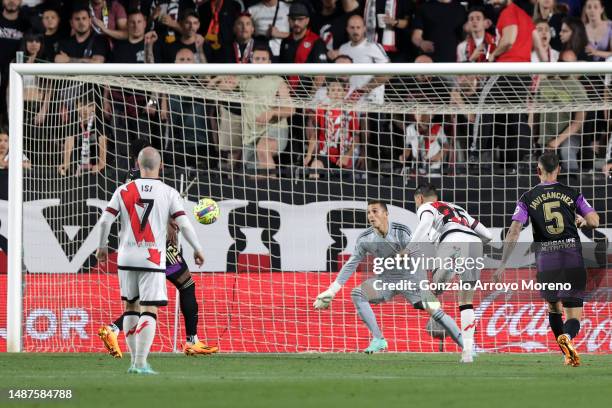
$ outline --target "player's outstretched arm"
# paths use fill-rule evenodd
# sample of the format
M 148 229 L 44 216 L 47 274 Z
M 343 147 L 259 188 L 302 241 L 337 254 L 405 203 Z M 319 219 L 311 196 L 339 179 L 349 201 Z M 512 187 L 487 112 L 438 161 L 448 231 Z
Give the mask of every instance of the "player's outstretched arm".
M 491 241 L 493 237 L 491 231 L 481 223 L 479 221 L 476 226 L 473 229 L 475 233 L 479 236 L 484 244 L 486 244 Z
M 342 268 L 335 280 L 328 288 L 328 289 L 320 293 L 313 304 L 313 307 L 318 310 L 323 309 L 327 309 L 335 296 L 356 270 L 358 266 L 365 256 L 366 253 L 359 239 L 358 239 L 354 252 L 346 263 Z
M 403 252 L 407 254 L 412 254 L 418 250 L 420 243 L 426 242 L 430 242 L 429 234 L 434 224 L 435 218 L 432 212 L 428 210 L 421 212 L 419 222 L 413 234 L 410 242 L 406 248 Z
M 180 215 L 175 220 L 183 235 L 188 243 L 194 250 L 194 260 L 197 266 L 202 266 L 204 262 L 204 256 L 203 251 L 199 242 L 197 239 L 197 236 L 194 229 L 186 215 Z
M 513 221 L 508 232 L 504 241 L 503 251 L 501 264 L 493 276 L 493 280 L 496 282 L 500 282 L 502 279 L 506 264 L 507 261 L 514 249 L 518 240 L 520 233 L 524 225 L 519 221 Z

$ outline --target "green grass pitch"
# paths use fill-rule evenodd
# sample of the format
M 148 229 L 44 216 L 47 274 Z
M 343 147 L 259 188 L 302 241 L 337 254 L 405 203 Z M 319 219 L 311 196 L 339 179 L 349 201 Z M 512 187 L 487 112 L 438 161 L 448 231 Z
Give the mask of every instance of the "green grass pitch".
M 210 356 L 187 357 L 182 355 L 151 355 L 150 362 L 161 375 L 144 377 L 126 374 L 130 358 L 115 360 L 104 354 L 2 354 L 0 358 L 0 406 L 30 407 L 151 407 L 178 408 L 187 406 L 247 408 L 304 407 L 330 408 L 345 407 L 419 407 L 519 408 L 534 407 L 610 407 L 612 399 L 612 355 L 583 355 L 583 366 L 576 368 L 562 366 L 560 354 L 497 354 L 479 355 L 473 365 L 459 365 L 457 354 L 382 354 L 369 356 L 361 354 L 221 354 Z M 74 397 L 69 401 L 16 401 L 7 399 L 8 389 L 71 389 Z

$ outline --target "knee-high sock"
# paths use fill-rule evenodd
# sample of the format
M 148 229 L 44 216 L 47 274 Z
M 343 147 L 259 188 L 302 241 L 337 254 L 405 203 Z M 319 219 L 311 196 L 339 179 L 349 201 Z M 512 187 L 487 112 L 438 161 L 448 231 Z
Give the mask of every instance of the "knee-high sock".
M 578 333 L 580 329 L 580 323 L 578 319 L 572 318 L 571 319 L 567 319 L 563 326 L 563 332 L 569 335 L 572 339 L 577 336 Z
M 382 333 L 377 323 L 376 318 L 369 302 L 365 295 L 360 288 L 354 288 L 351 292 L 351 298 L 361 319 L 366 325 L 372 334 L 374 338 L 383 338 Z
M 475 317 L 473 307 L 474 306 L 469 304 L 459 306 L 460 313 L 461 317 L 462 339 L 463 339 L 464 349 L 471 349 L 474 343 L 475 321 Z
M 126 311 L 123 315 L 122 321 L 123 325 L 126 329 L 124 333 L 127 345 L 130 352 L 131 362 L 132 366 L 134 364 L 136 351 L 136 340 L 135 335 L 140 317 L 140 313 L 135 311 Z
M 136 350 L 134 363 L 136 367 L 140 368 L 145 366 L 147 362 L 147 358 L 156 332 L 156 314 L 148 312 L 143 312 L 140 316 L 135 334 L 136 342 Z
M 555 339 L 555 340 L 559 337 L 558 336 L 564 333 L 563 328 L 564 324 L 562 316 L 562 313 L 550 312 L 548 314 L 550 328 L 554 335 Z
M 551 312 L 549 311 L 548 315 L 550 328 L 553 333 L 555 340 L 556 341 L 559 336 L 564 333 L 563 328 L 564 324 L 563 319 L 561 313 Z M 558 347 L 563 351 L 560 346 Z
M 195 282 L 187 287 L 179 289 L 180 295 L 180 308 L 183 315 L 185 327 L 186 337 L 188 342 L 194 343 L 198 341 L 197 336 L 198 312 L 198 306 L 195 293 Z
M 436 322 L 440 324 L 451 337 L 456 344 L 463 348 L 462 334 L 457 325 L 456 322 L 441 309 L 438 309 L 432 316 Z
M 118 317 L 110 326 L 114 331 L 122 331 L 123 329 L 123 321 L 126 311 L 125 313 Z

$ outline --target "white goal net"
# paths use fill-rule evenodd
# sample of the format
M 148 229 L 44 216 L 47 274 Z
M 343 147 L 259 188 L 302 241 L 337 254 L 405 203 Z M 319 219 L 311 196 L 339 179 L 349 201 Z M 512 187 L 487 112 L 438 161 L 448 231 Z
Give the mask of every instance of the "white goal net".
M 23 145 L 22 182 L 12 181 L 13 201 L 1 201 L 1 233 L 9 239 L 8 256 L 21 269 L 0 275 L 1 287 L 18 297 L 17 323 L 22 335 L 13 337 L 24 351 L 104 351 L 96 335 L 97 327 L 112 323 L 122 313 L 116 263 L 97 265 L 94 255 L 97 244 L 96 223 L 115 189 L 134 175 L 135 155 L 147 144 L 160 149 L 163 159 L 162 181 L 185 192 L 188 214 L 201 196 L 217 200 L 222 214 L 215 224 L 195 226 L 207 260 L 200 270 L 193 265 L 190 247 L 183 248 L 195 280 L 199 311 L 198 336 L 226 352 L 302 352 L 359 351 L 367 346 L 370 335 L 351 302 L 350 290 L 372 275 L 371 259 L 366 259 L 326 311 L 314 311 L 312 304 L 318 293 L 327 288 L 355 248 L 356 238 L 369 226 L 365 210 L 369 199 L 387 201 L 391 220 L 416 228 L 413 189 L 424 181 L 436 184 L 443 200 L 457 203 L 494 232 L 494 241 L 485 247 L 487 263 L 482 278 L 488 281 L 501 256 L 501 243 L 519 196 L 538 182 L 535 171 L 537 157 L 547 148 L 559 151 L 563 170 L 560 180 L 580 190 L 601 216 L 601 227 L 583 236 L 592 285 L 578 343 L 584 352 L 612 352 L 607 237 L 612 236 L 612 200 L 603 167 L 612 158 L 610 66 L 604 65 L 584 75 L 581 64 L 558 65 L 545 73 L 503 70 L 485 76 L 470 64 L 463 75 L 457 66 L 401 66 L 384 70 L 365 66 L 331 66 L 289 71 L 278 68 L 193 66 L 172 74 L 131 66 L 119 69 L 57 66 L 41 67 L 36 75 L 21 70 L 22 88 L 12 91 L 13 109 L 23 104 L 23 115 L 12 113 L 11 150 L 19 137 Z M 488 351 L 554 351 L 556 346 L 549 335 L 546 308 L 537 291 L 479 292 L 475 299 L 477 348 Z M 438 351 L 442 345 L 425 330 L 429 316 L 399 297 L 373 308 L 391 351 Z M 160 313 L 154 351 L 173 351 L 183 339 L 183 326 L 172 284 L 168 283 L 170 302 Z M 534 277 L 533 255 L 527 244 L 510 265 L 509 282 Z M 455 292 L 439 298 L 446 313 L 459 320 Z M 20 252 L 12 253 L 8 230 L 22 232 Z M 111 253 L 117 249 L 117 225 L 111 233 Z M 532 234 L 527 227 L 519 240 L 530 243 Z M 0 331 L 0 350 L 6 349 L 6 332 Z M 7 327 L 5 310 L 0 311 L 0 328 Z M 443 350 L 458 350 L 448 337 Z M 22 213 L 22 229 L 10 216 Z

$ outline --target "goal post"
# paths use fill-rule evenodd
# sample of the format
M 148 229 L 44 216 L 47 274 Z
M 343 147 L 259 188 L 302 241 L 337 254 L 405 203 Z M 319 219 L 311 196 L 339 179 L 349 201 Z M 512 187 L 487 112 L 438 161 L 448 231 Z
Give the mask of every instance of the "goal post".
M 222 341 L 225 351 L 288 352 L 360 350 L 368 333 L 354 315 L 348 284 L 328 314 L 311 311 L 313 298 L 328 286 L 350 254 L 359 233 L 368 226 L 364 211 L 367 198 L 380 198 L 390 203 L 392 220 L 416 226 L 411 190 L 422 180 L 439 184 L 443 198 L 457 202 L 494 229 L 497 243 L 489 248 L 493 268 L 517 198 L 533 184 L 531 162 L 516 152 L 529 153 L 540 136 L 547 144 L 552 136 L 534 128 L 554 129 L 556 115 L 587 112 L 589 143 L 607 131 L 612 101 L 609 91 L 612 62 L 576 63 L 413 64 L 12 64 L 10 68 L 10 124 L 6 332 L 6 351 L 15 352 L 31 349 L 46 351 L 94 351 L 99 349 L 93 328 L 113 321 L 120 309 L 117 276 L 93 262 L 91 250 L 95 238 L 97 213 L 132 167 L 134 140 L 156 137 L 164 159 L 164 180 L 178 189 L 180 177 L 198 180 L 186 203 L 188 211 L 199 196 L 210 196 L 221 203 L 222 218 L 210 227 L 197 226 L 209 264 L 195 273 L 201 313 L 199 328 L 211 342 Z M 315 155 L 321 153 L 319 135 L 327 119 L 316 116 L 319 106 L 340 112 L 335 124 L 343 135 L 355 131 L 354 147 L 347 154 L 350 167 L 326 173 L 319 167 L 302 165 L 312 136 Z M 422 315 L 398 300 L 375 310 L 385 329 L 397 337 L 395 351 L 435 351 L 438 345 L 426 333 Z M 542 335 L 540 309 L 533 306 L 530 313 L 539 328 L 514 334 L 508 328 L 492 335 L 484 334 L 475 341 L 486 350 L 553 350 Z M 588 240 L 606 242 L 612 235 L 612 198 L 598 168 L 571 181 L 603 215 L 601 230 Z M 211 85 L 212 76 L 253 77 L 282 77 L 291 96 L 266 98 Z M 262 111 L 259 105 L 271 106 L 273 119 L 262 125 L 281 153 L 274 155 L 275 164 L 260 173 L 263 154 L 259 146 L 237 145 L 220 152 L 220 137 L 247 139 Z M 538 97 L 542 77 L 581 76 L 582 94 L 564 102 Z M 35 78 L 53 91 L 44 123 L 33 119 L 46 99 L 25 101 L 26 78 Z M 368 101 L 369 93 L 349 85 L 355 76 L 384 77 L 385 95 L 383 104 Z M 174 351 L 178 320 L 168 316 L 176 303 L 160 316 L 159 335 L 170 345 L 156 344 L 155 351 Z M 331 102 L 316 95 L 323 80 L 341 76 L 352 95 Z M 105 150 L 104 171 L 92 171 L 96 157 L 90 157 L 90 135 L 103 130 L 104 142 L 92 136 L 96 154 Z M 593 334 L 611 310 L 608 303 L 590 314 Z M 349 281 L 353 286 L 372 273 L 367 264 Z M 56 169 L 67 156 L 72 173 L 59 176 Z M 23 157 L 44 157 L 29 170 L 23 170 Z M 515 276 L 527 276 L 533 268 L 529 263 L 519 263 Z M 478 317 L 484 322 L 502 311 L 483 308 Z M 417 126 L 421 115 L 428 115 L 427 136 Z M 529 146 L 508 143 L 517 133 Z M 612 280 L 604 263 L 602 288 Z M 517 166 L 513 173 L 503 171 L 506 164 Z M 75 144 L 70 152 L 64 149 L 68 139 Z M 588 159 L 593 165 L 604 160 L 601 156 Z M 490 135 L 490 145 L 484 146 L 484 134 Z M 570 95 L 574 89 L 562 86 L 561 90 Z M 439 150 L 429 149 L 432 142 L 439 143 Z M 533 291 L 532 304 L 541 304 Z M 609 348 L 586 349 L 610 353 Z M 168 118 L 162 121 L 163 103 Z M 365 157 L 365 170 L 357 165 Z M 447 307 L 456 309 L 451 297 Z M 57 253 L 58 260 L 44 258 Z M 264 85 L 253 82 L 251 90 Z M 184 248 L 187 260 L 192 250 Z M 303 238 L 294 231 L 305 231 Z
M 12 64 L 10 70 L 9 123 L 12 140 L 11 147 L 9 151 L 9 170 L 11 175 L 9 179 L 8 234 L 8 243 L 9 253 L 15 255 L 8 257 L 7 274 L 7 352 L 20 352 L 22 347 L 22 285 L 23 263 L 22 253 L 23 205 L 23 170 L 21 164 L 21 158 L 23 154 L 23 86 L 22 75 L 15 69 L 16 65 Z

